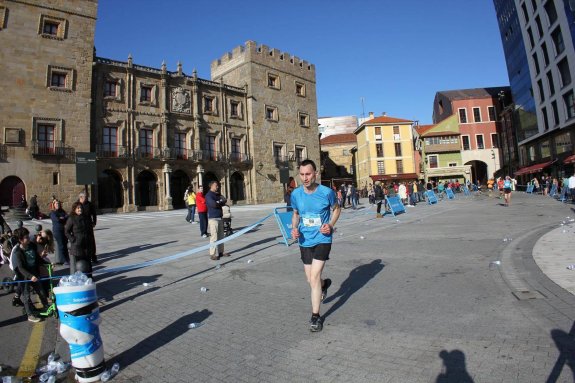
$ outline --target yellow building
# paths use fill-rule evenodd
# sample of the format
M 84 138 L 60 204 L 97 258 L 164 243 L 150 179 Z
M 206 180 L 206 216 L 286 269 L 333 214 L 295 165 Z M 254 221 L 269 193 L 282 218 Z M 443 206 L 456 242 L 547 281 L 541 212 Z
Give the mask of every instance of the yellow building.
M 417 179 L 413 146 L 413 136 L 412 129 L 413 121 L 385 116 L 380 116 L 363 122 L 354 132 L 357 138 L 357 145 L 356 160 L 358 187 L 368 186 L 378 180 L 388 183 L 415 180 Z

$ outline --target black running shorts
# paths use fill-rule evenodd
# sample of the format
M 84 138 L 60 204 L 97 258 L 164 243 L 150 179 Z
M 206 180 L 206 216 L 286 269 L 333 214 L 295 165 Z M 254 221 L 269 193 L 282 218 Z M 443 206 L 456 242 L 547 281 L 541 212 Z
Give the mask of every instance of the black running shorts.
M 315 246 L 311 247 L 300 247 L 301 257 L 303 263 L 307 265 L 311 265 L 313 259 L 323 261 L 327 261 L 329 258 L 329 254 L 331 250 L 331 243 L 324 244 L 319 244 Z

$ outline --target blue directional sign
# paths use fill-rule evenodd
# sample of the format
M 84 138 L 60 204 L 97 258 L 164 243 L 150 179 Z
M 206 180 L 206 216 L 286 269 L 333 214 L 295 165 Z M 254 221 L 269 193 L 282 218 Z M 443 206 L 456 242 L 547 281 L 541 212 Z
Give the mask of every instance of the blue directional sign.
M 429 205 L 438 203 L 438 200 L 436 195 L 432 190 L 428 190 L 426 193 L 426 198 Z
M 526 193 L 533 193 L 534 189 L 534 185 L 532 184 L 531 184 L 527 186 Z
M 391 212 L 394 216 L 400 213 L 405 212 L 405 207 L 401 201 L 402 200 L 398 197 L 386 197 L 387 202 Z
M 455 196 L 453 190 L 450 188 L 446 188 L 445 191 L 448 199 L 455 199 Z

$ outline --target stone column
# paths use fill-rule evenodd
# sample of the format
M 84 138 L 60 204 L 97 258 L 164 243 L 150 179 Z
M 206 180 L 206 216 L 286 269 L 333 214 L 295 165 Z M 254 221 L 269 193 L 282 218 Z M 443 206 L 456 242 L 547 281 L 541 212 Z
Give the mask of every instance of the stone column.
M 196 191 L 198 186 L 203 186 L 203 177 L 204 169 L 202 165 L 199 165 L 198 164 L 196 172 L 197 171 L 198 183 L 199 184 L 195 185 L 194 184 Z M 207 189 L 205 192 L 207 193 Z
M 172 200 L 170 188 L 170 176 L 172 171 L 171 167 L 167 164 L 165 164 L 163 170 L 165 185 L 165 198 L 164 209 L 167 210 L 173 210 Z

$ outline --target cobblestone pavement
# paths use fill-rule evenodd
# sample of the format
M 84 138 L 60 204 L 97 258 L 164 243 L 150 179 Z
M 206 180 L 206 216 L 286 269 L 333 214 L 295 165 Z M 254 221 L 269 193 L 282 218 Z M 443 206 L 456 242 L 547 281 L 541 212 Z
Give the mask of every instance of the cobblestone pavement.
M 118 361 L 122 368 L 115 382 L 560 382 L 574 382 L 575 297 L 548 278 L 534 262 L 532 251 L 538 240 L 572 214 L 571 207 L 546 197 L 514 193 L 512 207 L 501 206 L 501 200 L 488 195 L 465 197 L 431 206 L 420 204 L 399 216 L 376 219 L 374 210 L 364 204 L 358 211 L 345 210 L 337 226 L 332 253 L 324 274 L 334 281 L 321 312 L 326 318 L 322 333 L 309 333 L 310 298 L 297 247 L 278 243 L 279 230 L 272 217 L 255 230 L 225 244 L 232 256 L 218 270 L 206 251 L 169 263 L 119 274 L 105 274 L 98 279 L 98 293 L 102 300 L 100 329 L 108 362 Z M 164 257 L 208 243 L 199 236 L 199 226 L 184 222 L 184 211 L 110 216 L 101 216 L 96 233 L 103 269 Z M 269 214 L 272 207 L 233 207 L 235 229 L 246 226 Z M 60 338 L 55 348 L 65 356 L 68 347 Z M 201 321 L 202 327 L 189 329 L 188 324 Z M 0 328 L 3 337 L 9 326 Z

